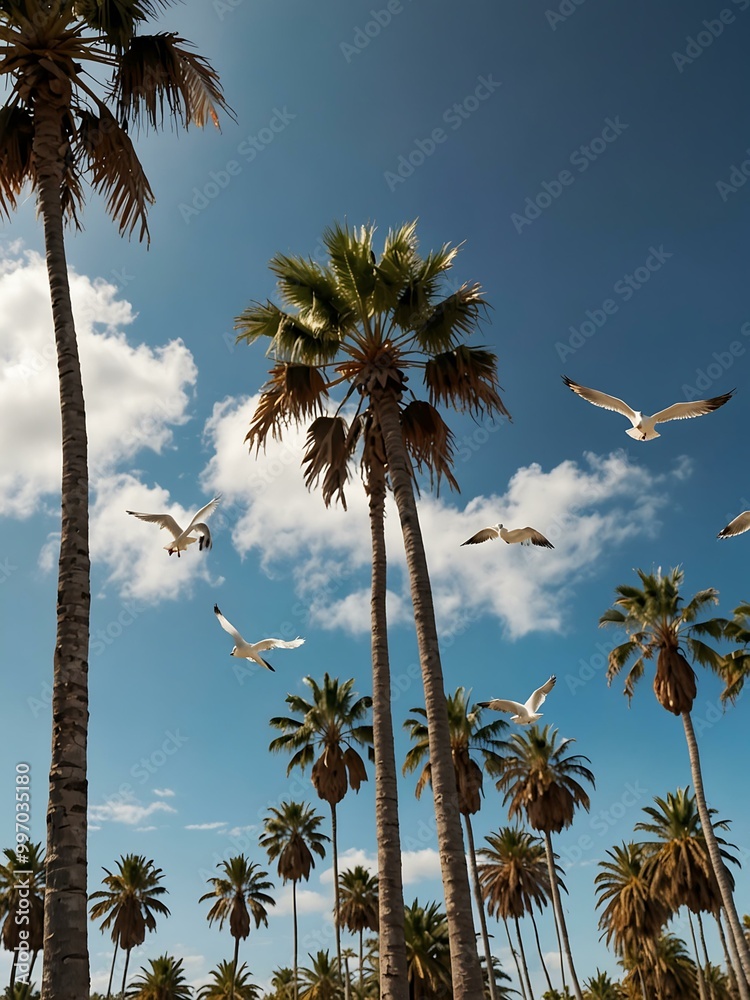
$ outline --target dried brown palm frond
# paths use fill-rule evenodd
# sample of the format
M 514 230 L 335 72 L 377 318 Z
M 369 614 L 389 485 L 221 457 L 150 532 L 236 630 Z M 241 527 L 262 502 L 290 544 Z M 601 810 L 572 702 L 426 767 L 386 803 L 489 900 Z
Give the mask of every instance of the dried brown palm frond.
M 343 799 L 348 788 L 347 773 L 343 754 L 339 746 L 329 746 L 313 765 L 311 772 L 311 780 L 320 798 L 326 801 L 331 805 L 335 805 Z
M 361 756 L 351 746 L 344 751 L 343 758 L 348 774 L 349 785 L 355 792 L 359 790 L 361 783 L 368 780 L 364 762 Z
M 497 368 L 496 356 L 491 352 L 478 348 L 472 348 L 466 345 L 460 345 L 455 348 L 435 356 L 426 363 L 424 370 L 424 381 L 429 391 L 431 402 L 436 405 L 442 404 L 475 415 L 497 415 L 511 419 L 510 415 L 498 393 Z
M 0 109 L 0 211 L 8 217 L 17 208 L 17 198 L 21 193 L 26 182 L 34 178 L 34 167 L 32 154 L 33 128 L 31 113 L 24 108 L 6 105 Z
M 102 35 L 108 44 L 119 51 L 124 49 L 137 30 L 139 23 L 157 17 L 161 9 L 165 9 L 171 4 L 171 0 L 76 0 L 75 9 L 76 16 Z
M 678 649 L 667 646 L 659 650 L 654 685 L 654 692 L 661 705 L 672 714 L 680 715 L 691 710 L 697 694 L 696 673 Z
M 279 363 L 270 370 L 270 378 L 265 384 L 245 439 L 258 452 L 261 446 L 265 448 L 269 431 L 274 439 L 280 438 L 282 429 L 292 423 L 299 423 L 320 412 L 328 393 L 325 380 L 319 370 L 313 366 Z
M 483 782 L 483 775 L 481 767 L 471 758 L 468 749 L 464 748 L 453 751 L 458 793 L 459 811 L 464 815 L 472 815 L 481 809 L 481 794 Z
M 452 471 L 454 458 L 453 451 L 453 434 L 435 407 L 426 401 L 414 400 L 401 410 L 401 427 L 405 445 L 412 459 L 415 472 L 429 471 L 431 486 L 435 480 L 438 493 L 442 476 L 446 479 L 452 490 L 461 491 Z
M 310 490 L 318 485 L 322 476 L 322 493 L 325 505 L 329 506 L 333 499 L 340 500 L 344 509 L 347 509 L 344 488 L 350 477 L 350 464 L 351 452 L 346 445 L 353 443 L 349 436 L 346 422 L 341 416 L 319 416 L 308 428 L 304 455 L 302 461 L 306 487 Z

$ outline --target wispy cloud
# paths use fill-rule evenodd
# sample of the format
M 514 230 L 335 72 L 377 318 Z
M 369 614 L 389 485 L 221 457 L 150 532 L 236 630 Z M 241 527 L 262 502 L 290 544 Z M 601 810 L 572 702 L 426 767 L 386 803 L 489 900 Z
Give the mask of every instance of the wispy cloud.
M 211 830 L 224 829 L 227 825 L 225 821 L 215 821 L 198 824 L 189 824 L 185 826 L 185 830 L 200 830 L 198 831 Z

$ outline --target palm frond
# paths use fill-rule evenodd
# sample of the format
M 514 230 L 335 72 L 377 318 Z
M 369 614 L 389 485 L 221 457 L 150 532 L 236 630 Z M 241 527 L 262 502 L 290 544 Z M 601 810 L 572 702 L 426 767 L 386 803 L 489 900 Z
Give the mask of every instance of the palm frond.
M 264 386 L 245 439 L 256 452 L 265 447 L 269 432 L 275 440 L 281 438 L 283 429 L 292 423 L 298 424 L 322 412 L 328 393 L 325 381 L 320 371 L 313 366 L 279 363 L 269 372 L 270 377 Z
M 312 327 L 320 327 L 342 329 L 352 320 L 352 315 L 346 303 L 340 297 L 334 276 L 327 270 L 311 259 L 289 256 L 278 253 L 269 261 L 269 268 L 278 278 L 277 284 L 283 301 L 289 306 L 296 308 L 304 322 Z
M 612 649 L 609 654 L 608 661 L 607 679 L 609 684 L 614 679 L 628 660 L 639 649 L 638 644 L 634 641 L 628 641 Z
M 429 391 L 430 401 L 436 405 L 442 404 L 477 416 L 486 413 L 491 416 L 497 415 L 512 419 L 498 392 L 499 386 L 497 379 L 497 359 L 493 353 L 479 348 L 472 348 L 466 345 L 460 345 L 453 349 L 436 355 L 427 362 L 424 369 L 424 381 Z
M 322 495 L 327 508 L 334 498 L 341 501 L 343 508 L 347 509 L 344 488 L 350 477 L 350 463 L 351 453 L 347 447 L 348 437 L 346 421 L 341 416 L 319 416 L 308 428 L 304 455 L 302 461 L 306 488 L 311 489 L 317 486 L 322 475 Z
M 374 231 L 373 226 L 362 226 L 358 229 L 350 230 L 348 226 L 335 223 L 324 230 L 323 239 L 329 253 L 330 265 L 344 297 L 360 303 L 362 309 L 374 290 L 377 278 L 372 258 L 372 238 Z
M 685 623 L 689 623 L 693 622 L 702 609 L 708 604 L 718 604 L 718 591 L 713 588 L 707 588 L 695 594 L 688 604 L 684 606 L 680 616 Z
M 403 439 L 416 471 L 421 472 L 426 469 L 429 473 L 431 486 L 435 479 L 438 493 L 442 477 L 444 476 L 452 490 L 460 491 L 458 483 L 453 474 L 452 469 L 454 460 L 453 445 L 453 434 L 436 408 L 426 401 L 414 400 L 402 409 L 400 416 Z
M 720 676 L 725 657 L 708 645 L 693 637 L 689 637 L 684 640 L 688 650 L 693 659 L 703 666 L 707 667 Z
M 478 283 L 462 285 L 458 290 L 431 308 L 413 327 L 414 336 L 422 349 L 431 353 L 447 352 L 456 349 L 459 338 L 468 337 L 475 333 L 487 303 L 481 292 L 481 287 Z
M 11 214 L 17 207 L 17 198 L 21 193 L 26 182 L 33 179 L 34 175 L 32 148 L 34 131 L 31 113 L 24 108 L 12 105 L 6 105 L 0 109 L 0 212 L 9 218 Z
M 124 50 L 135 35 L 139 24 L 147 20 L 156 18 L 160 9 L 165 9 L 171 5 L 172 0 L 76 0 L 75 9 L 76 16 L 86 23 L 92 29 L 103 36 L 106 43 L 118 51 Z
M 610 608 L 599 618 L 599 627 L 609 624 L 623 624 L 626 620 L 626 616 L 621 611 L 616 608 Z

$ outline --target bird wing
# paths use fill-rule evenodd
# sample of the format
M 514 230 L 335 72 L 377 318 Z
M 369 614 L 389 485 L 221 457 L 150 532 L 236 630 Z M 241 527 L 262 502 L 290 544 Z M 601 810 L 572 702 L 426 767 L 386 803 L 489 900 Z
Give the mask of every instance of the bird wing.
M 185 532 L 188 533 L 195 528 L 198 527 L 198 523 L 201 519 L 209 517 L 219 504 L 221 499 L 221 495 L 217 495 L 207 504 L 198 511 L 193 517 Z
M 201 535 L 200 543 L 199 547 L 201 551 L 211 548 L 212 541 L 210 531 L 207 525 L 202 522 L 192 524 L 191 532 L 199 532 Z M 196 541 L 192 538 L 189 538 L 188 541 Z
M 499 537 L 499 530 L 494 527 L 486 527 L 475 534 L 463 543 L 461 545 L 476 544 Z
M 704 400 L 676 403 L 654 414 L 652 418 L 654 424 L 679 419 L 686 419 L 706 414 L 715 410 L 722 406 L 731 399 L 736 389 L 731 392 Z
M 219 608 L 215 603 L 214 608 L 214 612 L 222 628 L 233 637 L 237 645 L 244 645 L 245 641 L 233 625 L 224 617 Z
M 144 521 L 158 524 L 161 529 L 167 529 L 175 539 L 182 533 L 182 529 L 170 514 L 152 514 L 130 511 L 126 511 L 127 514 L 134 516 Z
M 750 511 L 745 511 L 729 523 L 717 536 L 719 538 L 725 538 L 740 534 L 750 529 Z
M 296 648 L 303 644 L 305 640 L 299 637 L 290 641 L 286 641 L 276 638 L 268 638 L 253 644 L 253 648 L 257 651 L 263 651 L 276 648 L 282 648 L 291 649 Z
M 494 699 L 490 701 L 479 703 L 481 707 L 486 707 L 495 711 L 506 712 L 510 712 L 514 714 L 527 714 L 525 706 L 520 703 L 514 701 L 502 699 Z
M 620 399 L 609 395 L 597 390 L 585 387 L 573 381 L 566 376 L 562 376 L 563 380 L 568 387 L 574 392 L 591 403 L 600 407 L 620 413 L 635 423 L 637 419 L 636 414 L 629 405 Z
M 510 543 L 533 544 L 538 546 L 550 548 L 555 547 L 542 534 L 532 527 L 526 527 L 507 531 L 505 538 L 505 542 Z
M 556 682 L 556 676 L 552 675 L 546 683 L 534 691 L 526 703 L 525 707 L 529 714 L 535 713 L 545 700 L 547 695 L 552 689 Z

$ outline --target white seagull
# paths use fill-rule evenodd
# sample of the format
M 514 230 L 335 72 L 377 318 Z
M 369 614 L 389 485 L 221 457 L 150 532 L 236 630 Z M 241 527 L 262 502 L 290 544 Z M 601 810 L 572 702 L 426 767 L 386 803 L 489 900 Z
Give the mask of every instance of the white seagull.
M 499 699 L 479 703 L 480 707 L 502 712 L 512 712 L 511 721 L 525 725 L 530 724 L 540 718 L 542 713 L 538 713 L 537 710 L 545 700 L 547 695 L 552 689 L 556 682 L 556 676 L 552 675 L 545 684 L 533 692 L 529 699 L 523 704 L 511 700 Z
M 510 530 L 499 524 L 481 529 L 461 545 L 476 544 L 500 537 L 508 544 L 517 543 L 524 545 L 532 544 L 541 547 L 554 548 L 551 542 L 537 530 L 531 527 Z
M 262 658 L 259 653 L 268 649 L 281 648 L 291 649 L 296 648 L 303 644 L 305 639 L 298 637 L 290 641 L 273 638 L 267 638 L 253 644 L 246 642 L 241 635 L 223 615 L 218 606 L 214 604 L 214 612 L 222 628 L 231 635 L 236 643 L 229 655 L 237 657 L 250 659 L 271 671 L 275 671 L 275 668 Z
M 600 391 L 582 386 L 566 376 L 562 376 L 564 382 L 572 391 L 596 406 L 615 411 L 628 418 L 633 426 L 626 430 L 626 434 L 638 441 L 649 441 L 661 436 L 655 429 L 656 424 L 678 419 L 697 417 L 714 411 L 729 401 L 736 390 L 708 399 L 676 403 L 650 416 L 634 410 L 623 401 Z
M 173 535 L 173 541 L 164 547 L 170 555 L 176 551 L 179 559 L 181 551 L 185 551 L 189 544 L 199 541 L 199 550 L 209 549 L 212 543 L 209 528 L 201 519 L 206 518 L 215 510 L 221 500 L 221 495 L 217 495 L 194 515 L 187 528 L 183 530 L 173 517 L 169 514 L 153 514 L 130 511 L 125 512 L 147 522 L 159 524 L 161 529 L 166 529 Z M 197 532 L 200 536 L 200 540 L 192 535 Z
M 742 533 L 750 529 L 750 510 L 744 512 L 739 515 L 720 531 L 717 537 L 722 539 L 734 536 Z

